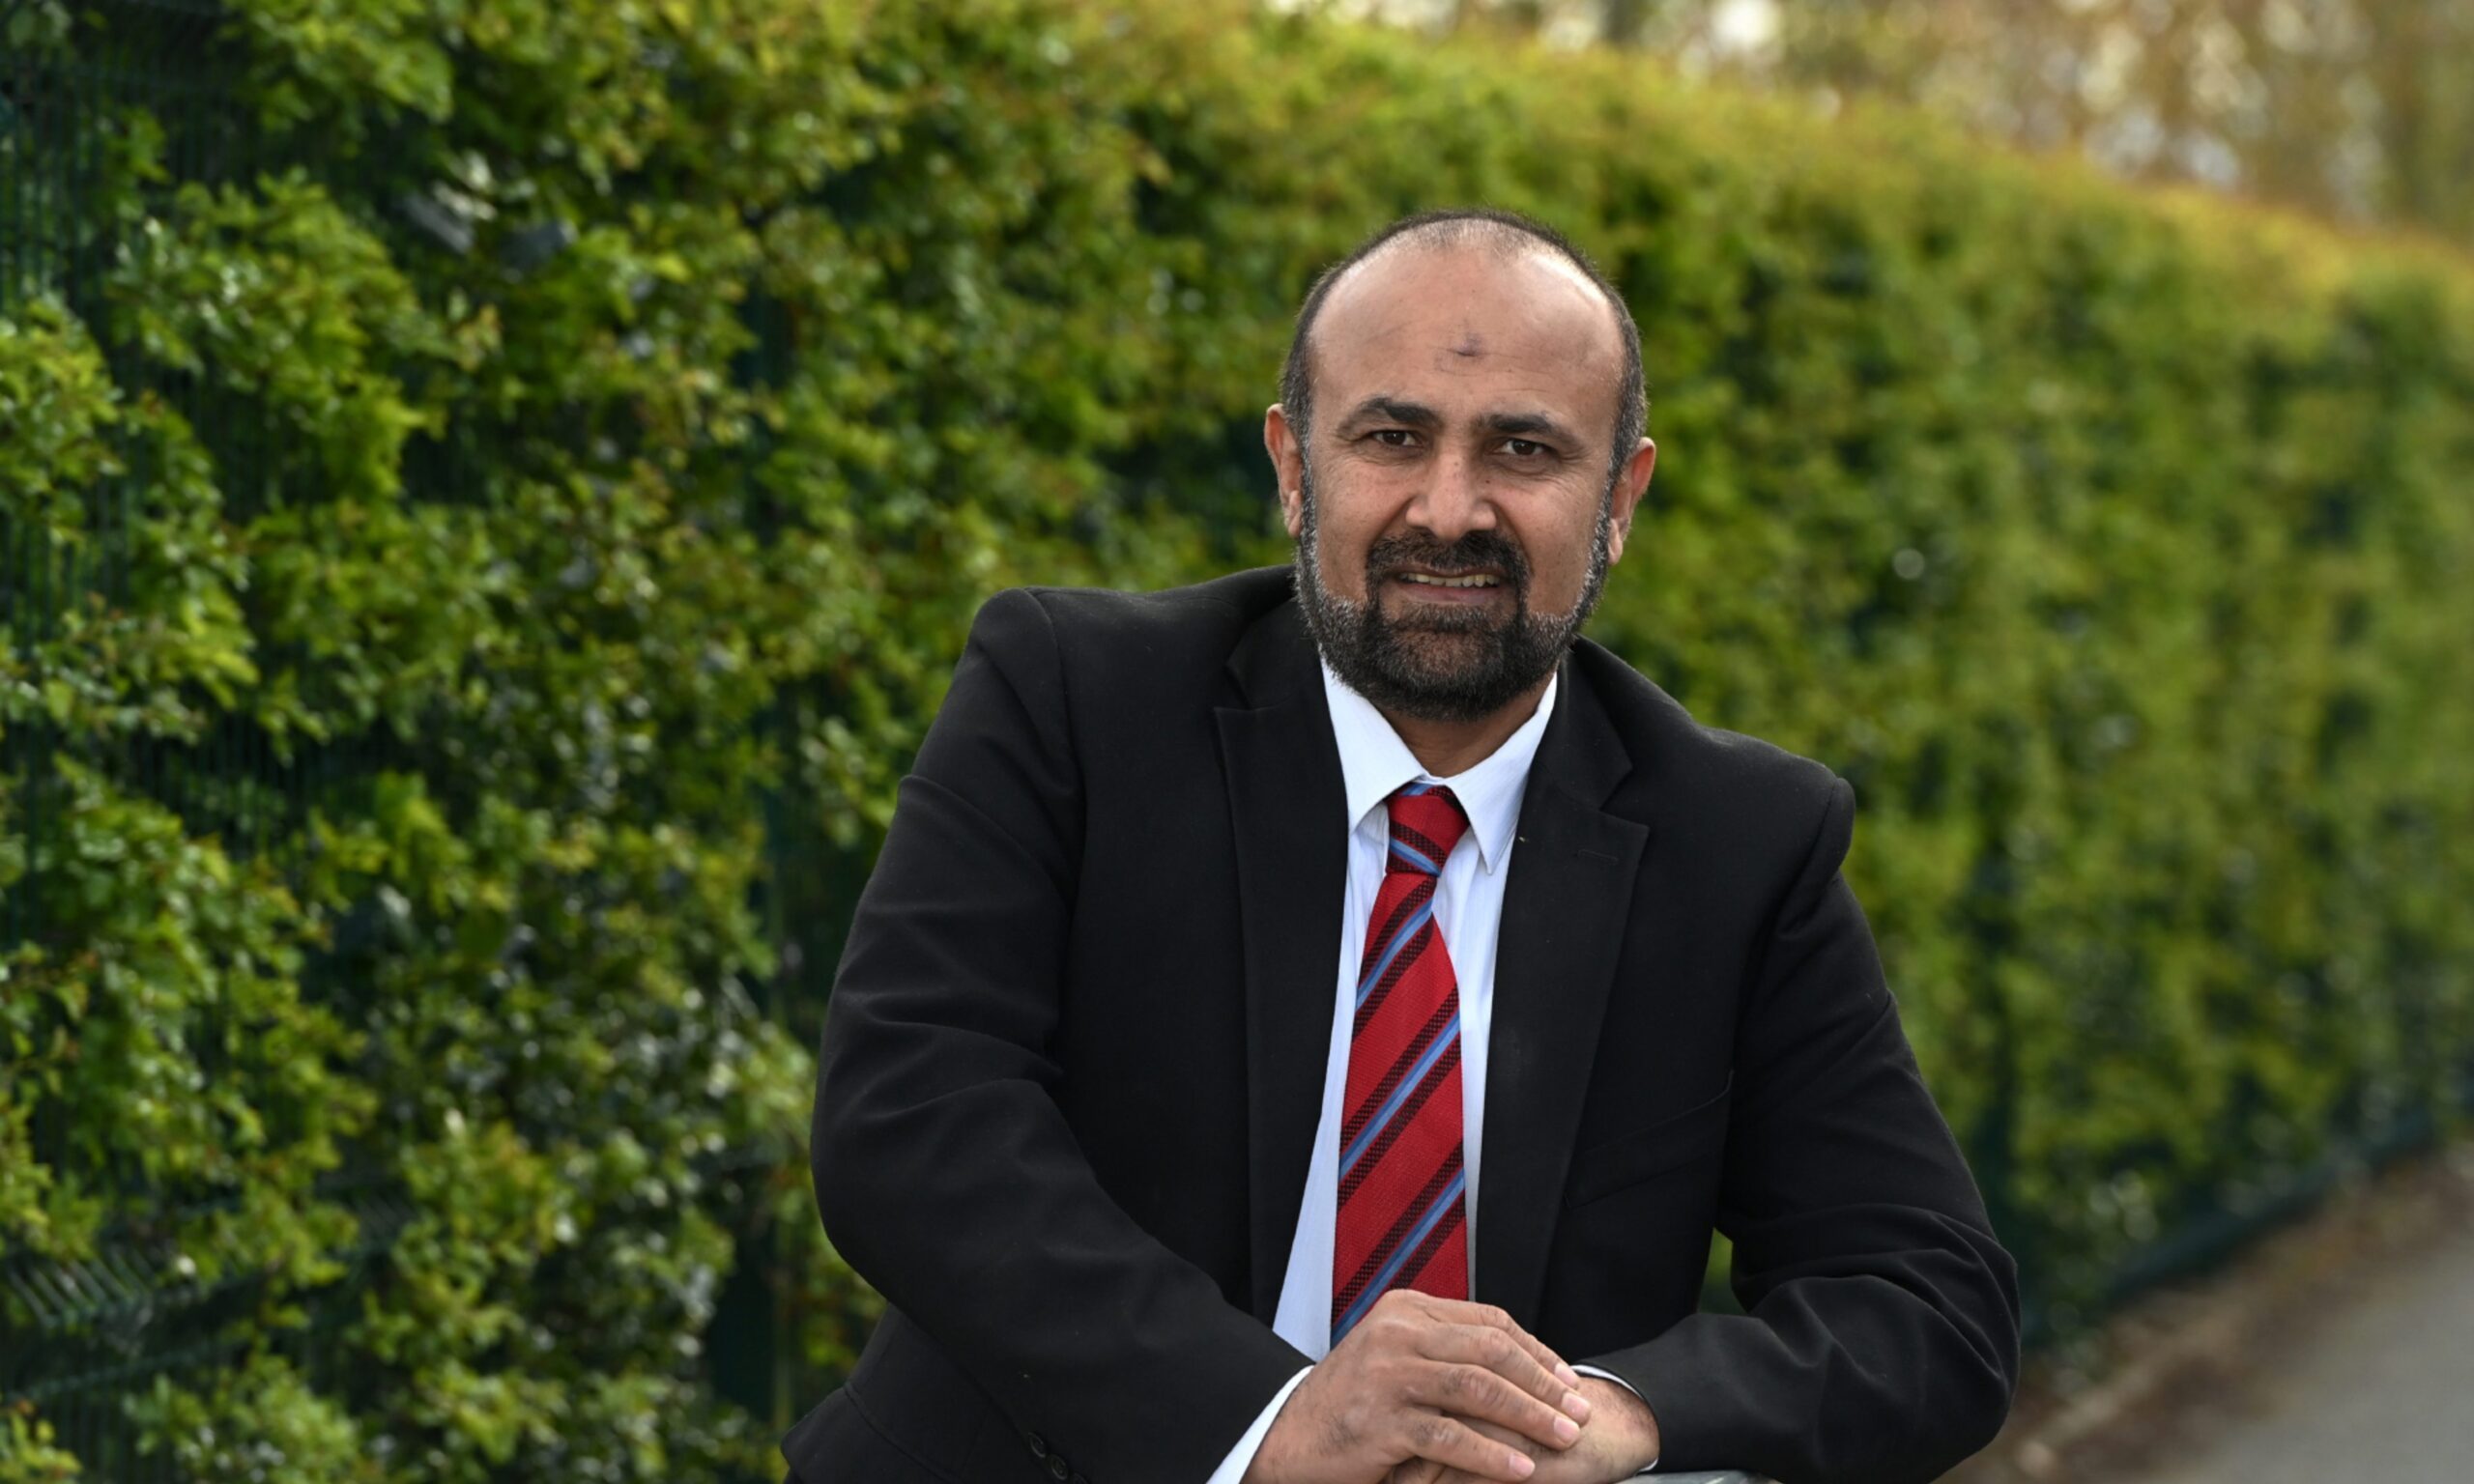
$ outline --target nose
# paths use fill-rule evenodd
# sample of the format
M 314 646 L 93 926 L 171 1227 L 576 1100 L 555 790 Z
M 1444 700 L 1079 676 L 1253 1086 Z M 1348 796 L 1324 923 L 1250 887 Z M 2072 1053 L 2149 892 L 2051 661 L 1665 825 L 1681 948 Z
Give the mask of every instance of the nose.
M 1428 466 L 1428 476 L 1405 514 L 1408 523 L 1427 532 L 1440 542 L 1453 542 L 1472 530 L 1493 529 L 1497 522 L 1481 461 L 1462 449 L 1453 448 L 1442 451 Z

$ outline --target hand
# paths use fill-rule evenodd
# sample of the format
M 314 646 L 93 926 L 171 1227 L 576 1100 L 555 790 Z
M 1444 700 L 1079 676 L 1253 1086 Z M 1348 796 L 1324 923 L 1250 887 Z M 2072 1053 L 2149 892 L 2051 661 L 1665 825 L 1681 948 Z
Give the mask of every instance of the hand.
M 1595 1377 L 1583 1377 L 1579 1387 L 1592 1405 L 1593 1418 L 1569 1449 L 1536 1454 L 1537 1470 L 1526 1484 L 1609 1484 L 1630 1477 L 1658 1456 L 1661 1444 L 1655 1418 L 1644 1401 L 1625 1386 Z M 1384 1484 L 1468 1484 L 1481 1477 L 1429 1460 L 1418 1458 L 1395 1467 Z M 1472 1422 L 1472 1429 L 1498 1441 L 1527 1448 L 1525 1441 L 1486 1422 Z
M 1579 1439 L 1591 1406 L 1573 1386 L 1582 1379 L 1499 1308 L 1395 1289 L 1379 1298 L 1364 1319 L 1309 1373 L 1278 1413 L 1245 1477 L 1245 1484 L 1375 1484 L 1395 1466 L 1415 1458 L 1457 1470 L 1458 1477 L 1516 1484 L 1536 1471 L 1535 1455 L 1551 1456 Z

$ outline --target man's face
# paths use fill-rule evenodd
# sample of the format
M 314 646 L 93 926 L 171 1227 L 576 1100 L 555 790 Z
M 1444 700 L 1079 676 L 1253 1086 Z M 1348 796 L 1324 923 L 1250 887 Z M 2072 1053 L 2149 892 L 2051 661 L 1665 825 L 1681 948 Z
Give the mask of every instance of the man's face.
M 1613 316 L 1592 284 L 1555 255 L 1408 246 L 1369 258 L 1333 288 L 1314 330 L 1311 446 L 1300 444 L 1276 407 L 1265 423 L 1297 556 L 1300 601 L 1316 642 L 1339 677 L 1386 709 L 1441 722 L 1482 719 L 1543 682 L 1597 601 L 1607 565 L 1618 558 L 1654 453 L 1647 442 L 1608 476 L 1624 356 Z

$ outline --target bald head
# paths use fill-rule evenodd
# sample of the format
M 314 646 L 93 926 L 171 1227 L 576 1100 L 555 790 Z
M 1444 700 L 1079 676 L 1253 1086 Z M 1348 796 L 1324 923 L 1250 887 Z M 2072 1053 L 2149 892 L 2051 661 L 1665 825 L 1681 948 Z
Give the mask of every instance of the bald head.
M 1622 299 L 1581 251 L 1550 228 L 1512 213 L 1475 209 L 1422 214 L 1402 218 L 1376 233 L 1319 277 L 1304 301 L 1281 377 L 1280 403 L 1300 441 L 1310 439 L 1316 369 L 1315 336 L 1336 300 L 1353 311 L 1390 286 L 1366 281 L 1392 278 L 1391 269 L 1428 268 L 1434 258 L 1461 258 L 1511 280 L 1524 280 L 1533 297 L 1550 304 L 1577 295 L 1595 302 L 1595 330 L 1583 330 L 1590 351 L 1612 349 L 1608 369 L 1616 401 L 1609 447 L 1608 477 L 1616 477 L 1641 438 L 1646 418 L 1645 390 L 1638 329 Z M 1489 353 L 1482 336 L 1462 336 L 1450 353 L 1475 359 Z M 1453 273 L 1463 290 L 1485 294 L 1484 274 Z M 1345 315 L 1352 333 L 1360 328 L 1358 314 Z

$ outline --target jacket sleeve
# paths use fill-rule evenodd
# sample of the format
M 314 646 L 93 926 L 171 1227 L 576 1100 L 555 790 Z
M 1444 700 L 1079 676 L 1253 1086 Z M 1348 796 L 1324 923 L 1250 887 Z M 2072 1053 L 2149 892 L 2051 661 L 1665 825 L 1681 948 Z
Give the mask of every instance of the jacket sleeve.
M 1035 594 L 1001 592 L 980 610 L 949 693 L 902 788 L 882 851 L 855 911 L 822 1032 L 811 1153 L 819 1208 L 829 1236 L 853 1268 L 942 1347 L 1016 1424 L 1094 1482 L 1202 1480 L 1307 1358 L 1249 1314 L 1226 1303 L 1215 1281 L 1141 1229 L 1102 1188 L 1052 1096 L 1063 1073 L 1052 1049 L 1081 844 L 1082 783 L 1069 729 L 1069 699 L 1051 617 Z
M 1977 1188 L 1916 1068 L 1861 909 L 1838 870 L 1852 834 L 1853 789 L 1832 776 L 1807 859 L 1780 903 L 1749 985 L 1738 1035 L 1736 1090 L 1717 1220 L 1734 1244 L 1733 1285 L 1744 1315 L 1693 1315 L 1646 1344 L 1592 1359 L 1638 1390 L 1661 1424 L 1661 1470 L 1744 1469 L 1798 1484 L 1923 1484 L 1991 1441 L 2007 1413 L 2019 1367 L 2016 1266 L 1994 1237 Z

